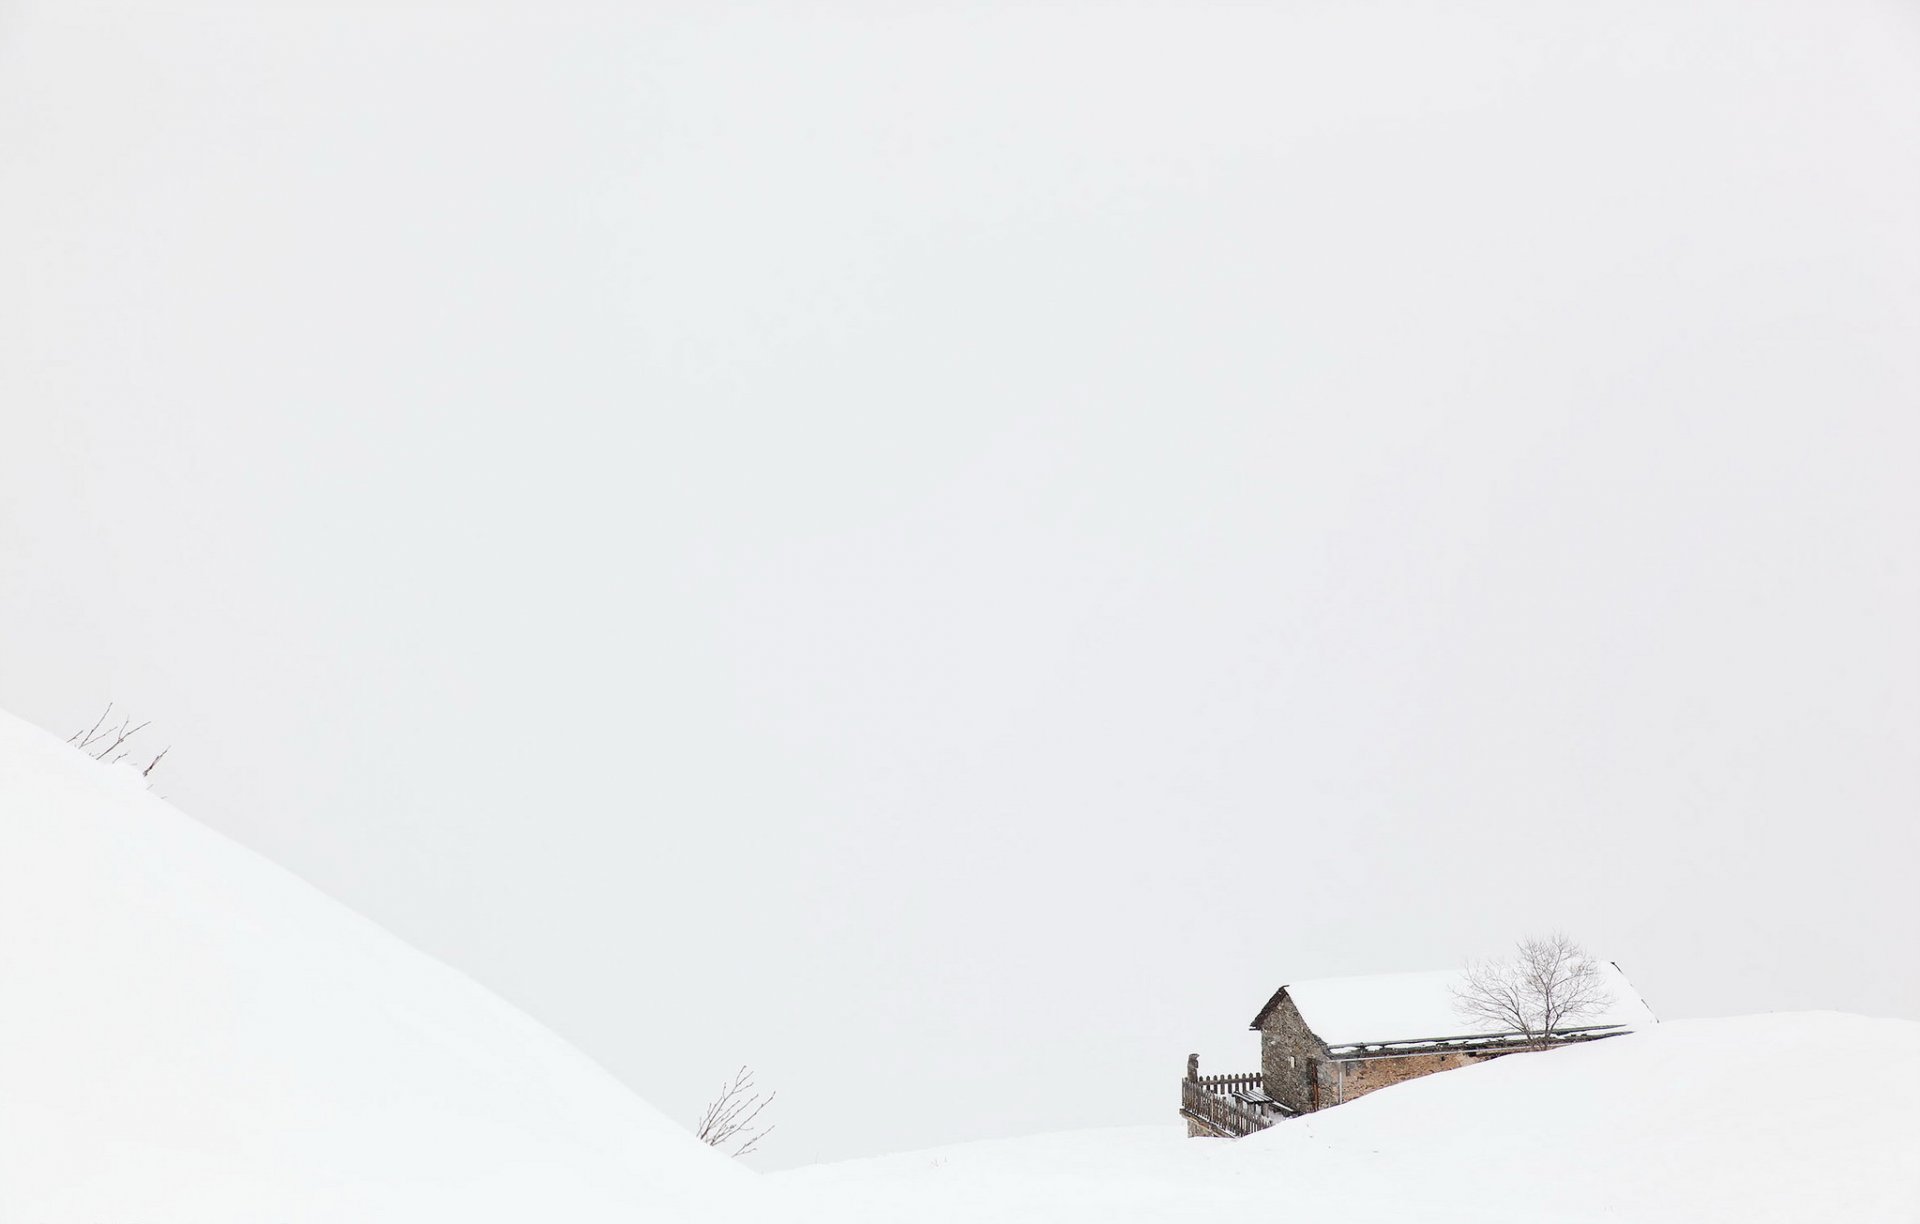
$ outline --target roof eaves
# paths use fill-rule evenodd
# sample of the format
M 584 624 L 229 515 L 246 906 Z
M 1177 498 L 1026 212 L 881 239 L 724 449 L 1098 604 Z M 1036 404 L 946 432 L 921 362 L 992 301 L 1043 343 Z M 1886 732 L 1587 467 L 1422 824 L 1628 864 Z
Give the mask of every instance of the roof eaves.
M 1249 1026 L 1250 1030 L 1257 1031 L 1261 1030 L 1263 1023 L 1277 1006 L 1289 987 L 1282 985 L 1269 999 L 1258 1012 Z

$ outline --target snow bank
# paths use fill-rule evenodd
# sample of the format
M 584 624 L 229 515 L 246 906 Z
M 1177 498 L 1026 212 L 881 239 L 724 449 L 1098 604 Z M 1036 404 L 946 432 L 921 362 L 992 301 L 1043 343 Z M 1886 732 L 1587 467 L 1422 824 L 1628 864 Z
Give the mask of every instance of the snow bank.
M 34 1224 L 244 1224 L 309 1222 L 675 1221 L 731 1214 L 752 1190 L 752 1176 L 697 1142 L 551 1033 L 489 993 L 148 794 L 132 772 L 98 764 L 12 717 L 0 713 L 0 1221 Z
M 1605 1042 L 1507 1059 L 1408 1083 L 1240 1141 L 1186 1140 L 1176 1127 L 1084 1133 L 972 1145 L 776 1174 L 805 1218 L 841 1222 L 994 1220 L 998 1224 L 1116 1224 L 1232 1218 L 1293 1219 L 1344 1224 L 1584 1224 L 1588 1222 L 1798 1224 L 1819 1220 L 1911 1224 L 1920 1218 L 1920 1024 L 1831 1014 L 1801 1014 L 1671 1023 Z
M 724 1221 L 748 1215 L 778 1224 L 1159 1222 L 1229 1218 L 1452 1224 L 1845 1220 L 1852 1224 L 1920 1221 L 1920 1024 L 1824 1014 L 1671 1023 L 1605 1042 L 1507 1059 L 1398 1086 L 1239 1142 L 1186 1140 L 1174 1125 L 978 1144 L 756 1178 L 693 1140 L 551 1034 L 486 992 L 146 793 L 132 774 L 95 764 L 50 738 L 0 714 L 0 1220 L 8 1224 L 328 1224 Z

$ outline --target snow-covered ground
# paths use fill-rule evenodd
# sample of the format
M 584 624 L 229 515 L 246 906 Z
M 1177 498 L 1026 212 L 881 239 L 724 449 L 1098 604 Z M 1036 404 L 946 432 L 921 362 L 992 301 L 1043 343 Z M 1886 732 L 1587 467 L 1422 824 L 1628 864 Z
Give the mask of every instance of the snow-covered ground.
M 1768 1221 L 1920 1221 L 1920 1024 L 1822 1013 L 1686 1022 L 1538 1057 L 1516 1057 L 1407 1084 L 1239 1142 L 1186 1140 L 1175 1125 L 983 1143 L 756 1177 L 693 1140 L 552 1034 L 490 994 L 149 795 L 132 772 L 100 764 L 0 713 L 0 1222 L 7 1224 L 202 1224 L 544 1221 L 766 1221 L 770 1224 L 1161 1222 L 1245 1217 L 1342 1223 Z
M 694 1140 L 553 1034 L 486 991 L 150 795 L 132 770 L 101 765 L 9 715 L 0 714 L 0 1220 L 8 1224 L 232 1224 L 601 1221 L 626 1223 L 719 1219 L 752 1190 L 752 1175 Z
M 1405 1084 L 1241 1141 L 1187 1140 L 1176 1126 L 1098 1131 L 976 1144 L 774 1174 L 804 1220 L 1126 1224 L 1215 1219 L 1282 1219 L 1349 1224 L 1558 1224 L 1735 1221 L 1745 1224 L 1920 1220 L 1920 1023 L 1820 1013 L 1670 1023 L 1647 1032 L 1534 1057 L 1514 1057 Z

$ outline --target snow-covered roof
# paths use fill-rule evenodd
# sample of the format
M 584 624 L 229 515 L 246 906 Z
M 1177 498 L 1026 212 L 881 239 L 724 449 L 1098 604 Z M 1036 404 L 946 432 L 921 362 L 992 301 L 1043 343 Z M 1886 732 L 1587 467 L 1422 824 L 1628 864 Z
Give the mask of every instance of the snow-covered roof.
M 1252 1027 L 1258 1028 L 1283 994 L 1290 998 L 1312 1032 L 1330 1047 L 1409 1042 L 1486 1035 L 1492 1030 L 1483 1022 L 1463 1018 L 1455 1005 L 1453 988 L 1464 981 L 1460 970 L 1438 971 L 1311 980 L 1284 985 L 1255 1018 Z M 1582 1017 L 1571 1023 L 1582 1028 L 1607 1026 L 1642 1027 L 1655 1023 L 1650 1010 L 1615 964 L 1599 965 L 1611 999 L 1600 1012 Z

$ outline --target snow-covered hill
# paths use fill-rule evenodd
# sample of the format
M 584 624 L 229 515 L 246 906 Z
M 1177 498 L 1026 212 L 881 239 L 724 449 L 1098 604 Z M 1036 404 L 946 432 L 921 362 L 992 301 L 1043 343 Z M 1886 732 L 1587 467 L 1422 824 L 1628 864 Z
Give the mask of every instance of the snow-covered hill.
M 974 1145 L 755 1177 L 696 1142 L 550 1033 L 487 992 L 149 795 L 133 773 L 94 763 L 45 734 L 0 714 L 0 1224 L 326 1224 L 767 1220 L 768 1224 L 1071 1224 L 1274 1218 L 1345 1224 L 1737 1221 L 1741 1223 L 1920 1221 L 1920 1024 L 1822 1013 L 1671 1023 L 1637 1035 L 1418 1080 L 1239 1142 L 1185 1140 L 1177 1127 L 1100 1131 Z M 898 1108 L 938 1108 L 907 1093 Z
M 99 764 L 8 715 L 0 714 L 0 1220 L 10 1224 L 209 1224 L 545 1221 L 633 1223 L 723 1219 L 752 1189 L 752 1176 L 694 1140 L 552 1034 L 486 991 L 148 794 L 132 771 Z
M 1099 1131 L 977 1144 L 776 1174 L 803 1219 L 858 1224 L 995 1220 L 996 1224 L 1134 1224 L 1232 1219 L 1286 1219 L 1311 1224 L 1660 1224 L 1664 1222 L 1911 1224 L 1920 1220 L 1920 1023 L 1821 1013 L 1670 1023 L 1645 1033 L 1534 1057 L 1517 1057 L 1416 1081 L 1241 1141 L 1186 1140 L 1177 1127 Z

